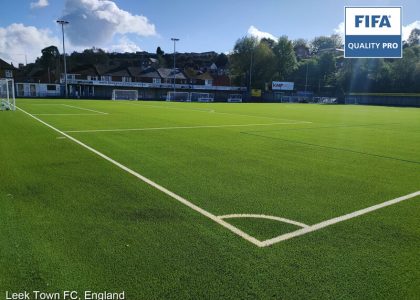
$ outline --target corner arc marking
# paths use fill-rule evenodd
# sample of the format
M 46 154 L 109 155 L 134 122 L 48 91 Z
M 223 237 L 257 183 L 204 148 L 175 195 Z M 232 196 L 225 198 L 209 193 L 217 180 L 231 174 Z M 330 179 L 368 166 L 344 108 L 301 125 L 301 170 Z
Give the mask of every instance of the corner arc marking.
M 223 215 L 218 217 L 222 219 L 243 218 L 250 218 L 265 219 L 272 220 L 285 223 L 291 224 L 299 227 L 306 228 L 311 227 L 308 225 L 303 223 L 288 219 L 280 217 L 261 214 L 231 214 L 227 215 Z

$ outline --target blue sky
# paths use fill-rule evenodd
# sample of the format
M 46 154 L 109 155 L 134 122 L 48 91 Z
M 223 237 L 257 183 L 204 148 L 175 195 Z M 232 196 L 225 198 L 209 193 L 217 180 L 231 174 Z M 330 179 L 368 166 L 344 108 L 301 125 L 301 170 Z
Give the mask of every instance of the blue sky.
M 0 58 L 16 63 L 23 62 L 26 54 L 29 63 L 40 55 L 40 50 L 50 44 L 60 45 L 61 32 L 54 20 L 64 17 L 72 22 L 67 29 L 67 42 L 69 51 L 80 50 L 94 46 L 111 51 L 129 51 L 144 50 L 154 52 L 159 45 L 165 52 L 172 52 L 173 45 L 169 39 L 173 36 L 181 39 L 177 46 L 177 52 L 201 52 L 208 51 L 229 52 L 237 39 L 251 33 L 257 35 L 271 34 L 276 37 L 286 35 L 293 39 L 300 38 L 311 39 L 316 36 L 333 34 L 343 20 L 343 9 L 345 5 L 355 6 L 378 5 L 403 6 L 403 25 L 420 28 L 420 3 L 414 0 L 401 1 L 379 0 L 362 1 L 326 0 L 295 0 L 291 1 L 281 0 L 215 0 L 209 1 L 175 0 L 14 0 L 3 3 L 0 21 Z

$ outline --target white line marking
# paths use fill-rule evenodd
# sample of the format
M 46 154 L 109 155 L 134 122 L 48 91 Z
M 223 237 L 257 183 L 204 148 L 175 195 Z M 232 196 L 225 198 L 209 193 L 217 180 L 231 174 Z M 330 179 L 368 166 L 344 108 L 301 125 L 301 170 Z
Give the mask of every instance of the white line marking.
M 45 106 L 57 105 L 61 105 L 63 104 L 53 103 L 25 103 L 25 105 L 30 105 Z
M 104 159 L 137 178 L 176 200 L 197 212 L 203 215 L 234 233 L 246 240 L 259 247 L 262 247 L 262 242 L 253 237 L 234 226 L 226 222 L 220 218 L 196 205 L 192 203 L 186 199 L 180 196 L 160 185 L 140 174 L 116 161 L 95 149 L 87 145 L 82 142 L 47 123 L 33 115 L 18 107 L 17 108 L 21 111 L 29 116 L 53 130 L 66 137 L 74 142 Z
M 173 109 L 176 110 L 185 110 L 189 111 L 206 112 L 213 113 L 216 111 L 212 109 L 203 109 L 185 108 L 168 107 L 156 105 L 142 104 L 142 103 L 139 105 L 143 106 L 155 108 Z M 131 102 L 130 104 L 132 104 Z
M 257 118 L 261 118 L 275 120 L 280 120 L 296 122 L 307 123 L 311 123 L 313 122 L 297 120 L 281 118 L 268 117 L 262 116 L 251 115 L 243 114 L 232 113 L 222 112 L 214 112 L 218 114 L 228 115 L 241 116 Z
M 139 105 L 157 108 L 170 109 L 181 110 L 185 110 L 201 112 L 212 113 L 226 115 L 242 116 L 256 118 L 262 119 L 279 120 L 289 121 L 307 123 L 311 123 L 313 122 L 305 121 L 288 119 L 280 118 L 269 117 L 252 115 L 234 113 L 222 112 L 218 112 L 214 110 L 208 109 L 198 109 L 188 108 L 170 107 L 166 107 L 163 105 L 157 105 L 141 104 Z
M 75 114 L 67 113 L 69 114 L 53 113 L 41 113 L 39 114 L 32 114 L 35 116 L 93 116 L 104 115 L 102 114 L 97 114 L 99 113 L 92 114 L 86 113 L 82 114 L 78 114 L 74 113 Z
M 280 217 L 260 214 L 228 214 L 230 215 L 217 216 L 222 219 L 241 218 L 250 218 L 267 219 L 282 222 L 291 224 L 300 227 L 305 228 L 310 227 L 310 226 L 303 223 L 288 219 Z
M 287 233 L 271 239 L 266 240 L 262 242 L 264 248 L 265 247 L 299 236 L 322 229 L 331 225 L 351 219 L 371 212 L 397 203 L 411 199 L 415 197 L 420 196 L 420 191 L 418 191 L 413 193 L 381 203 L 373 206 L 350 213 L 345 215 L 327 220 L 310 226 L 309 227 L 300 229 L 293 232 Z
M 103 112 L 95 110 L 79 107 L 65 104 L 64 104 L 61 105 L 64 106 L 77 109 L 82 110 L 93 112 L 100 114 L 102 114 L 107 115 L 108 113 Z
M 235 127 L 239 127 L 262 126 L 285 125 L 304 124 L 300 122 L 291 122 L 289 123 L 283 122 L 279 123 L 251 124 L 243 124 L 221 125 L 214 125 L 192 126 L 180 126 L 172 127 L 140 128 L 117 129 L 108 129 L 86 130 L 80 130 L 64 131 L 67 133 L 84 133 L 107 132 L 113 132 L 134 131 L 143 131 L 160 130 L 164 130 L 187 129 L 191 129 L 210 128 L 214 128 Z

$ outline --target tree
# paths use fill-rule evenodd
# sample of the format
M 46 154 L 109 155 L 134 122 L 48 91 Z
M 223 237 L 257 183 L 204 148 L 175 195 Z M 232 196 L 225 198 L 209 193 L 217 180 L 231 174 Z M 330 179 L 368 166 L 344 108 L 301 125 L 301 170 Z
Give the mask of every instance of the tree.
M 267 43 L 261 41 L 255 49 L 253 54 L 252 77 L 252 88 L 265 89 L 265 84 L 271 81 L 275 75 L 277 70 L 276 69 L 277 58 Z
M 260 43 L 264 43 L 271 49 L 273 49 L 276 43 L 276 41 L 272 39 L 268 38 L 262 38 L 260 41 Z
M 48 76 L 49 80 L 50 83 L 58 79 L 58 75 L 60 72 L 59 65 L 60 67 L 60 53 L 57 47 L 55 46 L 50 46 L 41 50 L 42 55 L 37 61 L 37 62 L 44 70 L 48 72 Z
M 298 60 L 303 59 L 305 59 L 309 57 L 309 47 L 307 41 L 304 39 L 297 39 L 292 42 L 294 51 L 296 56 Z
M 326 52 L 328 53 L 323 53 L 319 58 L 319 70 L 320 76 L 322 76 L 324 81 L 326 81 L 327 77 L 331 76 L 336 70 L 336 60 L 334 54 L 330 52 Z
M 411 32 L 407 41 L 408 45 L 411 46 L 415 46 L 420 44 L 420 29 L 416 28 L 414 28 Z
M 39 58 L 39 62 L 45 69 L 55 67 L 56 63 L 57 65 L 57 60 L 59 59 L 60 55 L 58 48 L 55 46 L 50 46 L 41 50 L 42 55 L 40 59 Z
M 297 68 L 293 74 L 291 78 L 295 83 L 296 88 L 299 90 L 316 91 L 319 84 L 319 66 L 317 58 L 313 58 L 300 61 Z
M 419 60 L 419 58 L 416 54 L 414 50 L 410 47 L 403 50 L 403 58 L 394 61 L 392 65 L 392 71 L 391 76 L 393 79 L 394 88 L 396 92 L 412 92 L 417 84 L 413 81 L 413 75 L 416 68 L 416 64 Z
M 342 45 L 342 40 L 340 36 L 336 34 L 334 34 L 329 37 L 325 36 L 323 36 L 315 37 L 311 42 L 310 47 L 312 55 L 313 54 L 318 54 L 321 50 L 330 49 L 340 48 Z
M 226 54 L 222 53 L 218 55 L 216 59 L 215 63 L 217 66 L 217 67 L 221 68 L 225 68 L 227 66 L 228 62 L 228 56 Z
M 251 68 L 251 64 L 253 57 L 253 53 L 256 48 L 258 44 L 258 40 L 254 37 L 244 37 L 236 41 L 232 54 L 230 56 L 230 60 L 231 72 L 233 76 L 233 81 L 237 84 L 245 85 L 248 82 L 247 77 L 249 80 L 249 72 Z
M 163 56 L 165 54 L 163 50 L 162 50 L 160 46 L 158 46 L 156 52 L 157 56 Z
M 287 36 L 281 36 L 278 41 L 274 47 L 273 51 L 277 59 L 277 79 L 281 80 L 285 80 L 288 76 L 292 74 L 297 67 L 297 61 L 292 42 L 288 38 Z

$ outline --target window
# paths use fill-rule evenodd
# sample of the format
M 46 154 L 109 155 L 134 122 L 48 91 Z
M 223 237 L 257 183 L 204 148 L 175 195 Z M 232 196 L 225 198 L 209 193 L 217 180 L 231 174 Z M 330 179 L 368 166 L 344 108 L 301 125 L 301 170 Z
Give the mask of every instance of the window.
M 160 84 L 161 83 L 161 79 L 159 78 L 153 78 L 153 83 L 156 84 Z
M 47 85 L 47 91 L 56 91 L 56 85 Z
M 12 78 L 13 76 L 13 72 L 10 70 L 5 70 L 5 77 L 8 78 Z
M 101 81 L 112 81 L 112 77 L 108 75 L 104 75 L 106 76 L 101 76 Z
M 122 77 L 122 81 L 125 82 L 132 82 L 132 81 L 131 77 Z

